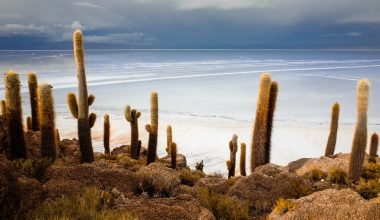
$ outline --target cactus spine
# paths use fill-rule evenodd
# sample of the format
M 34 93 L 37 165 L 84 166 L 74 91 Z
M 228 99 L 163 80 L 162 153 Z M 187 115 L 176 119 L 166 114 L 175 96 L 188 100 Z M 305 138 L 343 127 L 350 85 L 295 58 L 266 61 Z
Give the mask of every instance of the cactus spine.
M 157 145 L 158 125 L 158 96 L 156 92 L 152 92 L 151 95 L 150 99 L 151 111 L 151 124 L 146 125 L 146 129 L 149 133 L 148 149 L 147 156 L 147 164 L 154 162 L 157 156 Z
M 131 140 L 130 149 L 131 147 L 130 153 L 130 157 L 134 159 L 139 159 L 140 150 L 139 143 L 139 138 L 138 123 L 138 119 L 141 115 L 142 114 L 135 109 L 130 110 L 132 109 L 131 108 L 128 104 L 125 108 L 125 116 L 126 120 L 130 123 L 131 129 Z
M 370 85 L 368 80 L 359 80 L 357 88 L 357 121 L 355 131 L 350 158 L 348 176 L 351 181 L 355 182 L 358 180 L 362 173 L 363 166 L 365 153 L 365 149 L 367 144 L 367 115 L 368 107 L 369 91 Z
M 8 141 L 10 149 L 10 157 L 13 159 L 27 158 L 27 154 L 25 141 L 24 136 L 22 114 L 22 105 L 20 93 L 20 83 L 18 75 L 13 70 L 9 70 L 5 77 L 5 83 L 6 111 L 5 109 L 6 114 L 8 129 Z
M 263 163 L 270 163 L 271 143 L 271 139 L 273 123 L 274 113 L 276 106 L 277 97 L 278 93 L 278 84 L 276 81 L 272 81 L 270 87 L 270 92 L 269 103 L 267 121 L 267 137 L 265 151 L 265 162 Z
M 378 156 L 377 154 L 379 141 L 378 136 L 375 132 L 371 137 L 370 149 L 369 156 L 369 162 L 376 163 L 376 157 Z
M 168 125 L 166 130 L 167 132 L 167 146 L 166 150 L 169 155 L 170 155 L 171 151 L 171 149 L 170 148 L 173 142 L 172 137 L 172 127 L 169 125 Z
M 29 130 L 38 131 L 40 127 L 39 125 L 38 110 L 37 92 L 38 86 L 37 77 L 35 73 L 28 73 L 28 83 L 30 99 L 31 111 L 31 115 L 32 129 Z
M 171 163 L 171 167 L 172 169 L 176 169 L 177 161 L 177 147 L 176 143 L 172 143 L 170 147 Z
M 237 141 L 238 137 L 236 134 L 234 134 L 231 141 L 229 143 L 230 155 L 230 159 L 231 160 L 227 161 L 228 174 L 228 178 L 235 176 L 236 158 L 236 154 L 238 149 L 238 145 Z
M 332 108 L 331 118 L 330 133 L 328 138 L 327 147 L 326 145 L 325 155 L 326 157 L 334 155 L 335 148 L 336 144 L 338 127 L 339 118 L 340 106 L 338 103 L 335 103 Z
M 245 169 L 246 161 L 246 145 L 245 143 L 241 143 L 241 148 L 240 163 L 240 173 L 242 176 L 246 176 L 246 167 Z
M 55 123 L 55 116 L 54 103 L 51 86 L 47 84 L 43 84 L 38 87 L 38 104 L 40 124 L 41 134 L 41 156 L 47 158 L 53 162 L 56 158 L 56 153 L 57 143 Z
M 27 126 L 27 130 L 32 130 L 32 119 L 29 115 L 26 120 Z
M 266 160 L 267 153 L 266 149 L 267 145 L 267 139 L 268 113 L 270 97 L 271 83 L 271 77 L 269 73 L 265 73 L 261 76 L 259 88 L 259 93 L 256 114 L 255 122 L 253 132 L 253 137 L 251 149 L 251 172 L 253 172 L 255 168 L 261 165 L 265 164 Z
M 104 116 L 104 122 L 103 126 L 104 130 L 103 131 L 103 140 L 105 152 L 104 153 L 108 155 L 109 153 L 110 155 L 110 125 L 109 116 L 110 115 L 106 114 Z
M 70 93 L 68 94 L 67 98 L 68 105 L 73 117 L 78 119 L 78 131 L 79 143 L 81 154 L 81 162 L 93 162 L 94 160 L 93 150 L 91 136 L 91 128 L 94 124 L 97 116 L 93 113 L 89 115 L 89 104 L 93 103 L 95 97 L 91 95 L 91 96 L 88 95 L 84 62 L 83 36 L 81 30 L 76 30 L 73 35 L 74 54 L 77 72 L 78 84 L 78 100 L 75 95 L 76 94 Z
M 7 116 L 6 115 L 6 101 L 5 100 L 1 100 L 1 112 L 3 117 Z

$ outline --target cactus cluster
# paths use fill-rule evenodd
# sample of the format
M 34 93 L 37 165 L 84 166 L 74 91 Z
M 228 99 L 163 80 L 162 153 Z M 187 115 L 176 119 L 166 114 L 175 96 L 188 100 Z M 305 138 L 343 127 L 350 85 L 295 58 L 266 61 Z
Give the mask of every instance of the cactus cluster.
M 229 142 L 230 156 L 230 160 L 227 161 L 228 174 L 228 178 L 235 176 L 236 158 L 236 154 L 238 150 L 238 140 L 237 142 L 238 136 L 235 134 L 234 134 L 231 141 Z
M 272 81 L 269 73 L 265 73 L 261 76 L 259 88 L 259 93 L 255 121 L 253 131 L 252 143 L 251 152 L 251 172 L 253 172 L 255 168 L 259 166 L 270 162 L 271 141 L 271 137 L 273 121 L 274 112 L 275 110 L 278 91 L 278 85 L 276 81 Z
M 130 123 L 131 129 L 131 136 L 130 153 L 130 157 L 134 159 L 139 159 L 140 154 L 141 142 L 139 145 L 139 139 L 138 120 L 141 115 L 141 113 L 135 109 L 131 109 L 131 108 L 128 104 L 125 108 L 125 112 L 124 110 L 126 120 Z
M 83 37 L 82 32 L 79 30 L 75 31 L 73 36 L 74 48 L 74 54 L 77 72 L 78 84 L 78 100 L 75 94 L 71 93 L 67 94 L 67 100 L 70 111 L 73 117 L 77 119 L 78 123 L 78 131 L 79 143 L 81 155 L 81 162 L 94 162 L 94 157 L 91 136 L 91 129 L 95 122 L 96 118 L 96 114 L 94 113 L 89 114 L 89 106 L 94 103 L 95 96 L 91 95 L 88 95 L 86 78 L 84 60 Z
M 331 156 L 335 155 L 334 154 L 336 144 L 338 127 L 339 117 L 340 106 L 339 103 L 335 103 L 332 108 L 331 118 L 330 133 L 328 139 L 328 140 L 325 151 L 325 155 L 326 157 Z
M 147 164 L 149 164 L 153 162 L 155 162 L 157 155 L 157 146 L 158 126 L 158 96 L 156 92 L 152 92 L 150 97 L 151 113 L 151 124 L 146 125 L 146 129 L 149 134 L 147 158 Z

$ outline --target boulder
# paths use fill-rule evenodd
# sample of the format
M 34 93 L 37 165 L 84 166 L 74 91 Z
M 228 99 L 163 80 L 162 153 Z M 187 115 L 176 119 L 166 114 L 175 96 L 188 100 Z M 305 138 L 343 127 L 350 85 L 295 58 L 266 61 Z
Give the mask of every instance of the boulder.
M 243 178 L 240 176 L 229 179 L 227 179 L 215 177 L 208 177 L 199 179 L 195 185 L 195 188 L 202 187 L 206 187 L 212 190 L 213 192 L 221 194 L 226 194 L 228 191 L 235 183 L 238 179 Z
M 344 159 L 338 158 L 323 157 L 325 156 L 318 158 L 303 158 L 289 163 L 287 166 L 290 172 L 295 172 L 299 175 L 302 176 L 308 172 L 313 169 L 317 169 L 323 171 L 321 172 L 328 173 L 330 170 L 335 169 L 341 169 L 345 171 L 349 170 L 348 169 L 349 161 Z
M 286 220 L 290 219 L 305 220 L 309 219 L 332 220 L 354 219 L 361 220 L 369 220 L 380 219 L 380 206 L 378 202 L 374 201 L 366 201 L 357 193 L 351 189 L 344 189 L 340 190 L 332 189 L 327 189 L 327 190 L 316 192 L 310 195 L 296 200 L 292 200 L 295 204 L 295 210 L 287 212 L 280 216 L 275 210 L 269 215 L 269 219 L 276 219 Z
M 187 163 L 186 158 L 185 156 L 181 154 L 177 154 L 176 160 L 177 164 L 175 165 L 177 165 L 177 169 L 187 168 L 185 167 L 187 167 Z M 161 159 L 161 163 L 162 162 L 166 164 L 168 165 L 166 166 L 171 166 L 171 156 L 168 155 L 164 157 Z

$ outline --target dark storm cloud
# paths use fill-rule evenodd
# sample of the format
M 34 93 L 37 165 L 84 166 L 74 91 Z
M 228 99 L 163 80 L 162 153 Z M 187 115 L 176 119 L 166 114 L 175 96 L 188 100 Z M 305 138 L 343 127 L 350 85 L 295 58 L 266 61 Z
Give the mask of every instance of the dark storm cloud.
M 10 49 L 22 46 L 28 48 L 60 48 L 68 46 L 72 36 L 72 31 L 77 28 L 84 30 L 86 37 L 86 41 L 90 47 L 155 48 L 316 48 L 379 47 L 380 25 L 380 0 L 338 0 L 334 1 L 328 0 L 221 0 L 110 0 L 106 1 L 98 0 L 67 0 L 63 1 L 41 0 L 2 0 L 0 4 L 0 49 Z M 20 40 L 27 41 L 20 44 Z

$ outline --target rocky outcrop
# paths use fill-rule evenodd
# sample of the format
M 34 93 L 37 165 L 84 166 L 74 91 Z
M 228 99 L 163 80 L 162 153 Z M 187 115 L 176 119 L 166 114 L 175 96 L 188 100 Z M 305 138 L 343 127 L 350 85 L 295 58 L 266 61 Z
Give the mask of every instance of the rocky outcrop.
M 239 176 L 229 179 L 220 178 L 214 177 L 208 177 L 199 179 L 195 185 L 196 188 L 201 187 L 206 187 L 210 189 L 215 193 L 224 194 L 226 194 L 228 191 L 235 183 L 238 179 L 243 178 Z
M 326 220 L 340 220 L 345 219 L 368 220 L 380 219 L 380 206 L 378 202 L 374 201 L 366 201 L 357 193 L 350 189 L 337 190 L 335 189 L 328 189 L 323 191 L 317 192 L 305 197 L 295 200 L 294 201 L 296 207 L 294 211 L 290 211 L 282 215 L 278 215 L 275 210 L 270 214 L 269 219 L 288 220 L 294 219 L 301 220 L 315 219 Z
M 270 213 L 276 201 L 280 198 L 298 198 L 312 193 L 312 183 L 308 180 L 299 176 L 294 173 L 290 172 L 285 168 L 274 164 L 266 164 L 255 169 L 255 172 L 249 176 L 243 177 L 237 180 L 235 184 L 229 189 L 227 194 L 243 200 L 247 200 L 250 202 L 254 217 L 255 216 L 261 216 Z
M 348 170 L 349 160 L 344 159 L 340 158 L 321 157 L 319 158 L 303 158 L 289 163 L 287 166 L 290 172 L 295 172 L 299 175 L 302 176 L 313 169 L 317 169 L 323 171 L 321 172 L 327 173 L 331 170 L 333 169 L 337 169 Z
M 177 154 L 176 159 L 176 163 L 177 169 L 181 169 L 187 167 L 187 163 L 186 158 L 185 156 L 181 154 Z M 171 156 L 168 155 L 164 157 L 161 160 L 162 162 L 166 164 L 170 167 L 171 165 Z

